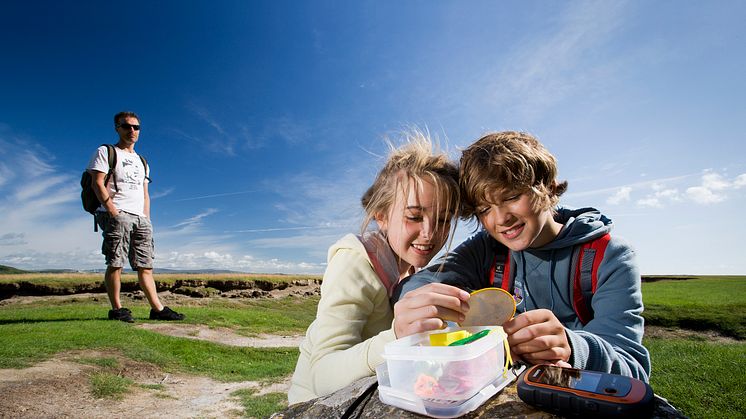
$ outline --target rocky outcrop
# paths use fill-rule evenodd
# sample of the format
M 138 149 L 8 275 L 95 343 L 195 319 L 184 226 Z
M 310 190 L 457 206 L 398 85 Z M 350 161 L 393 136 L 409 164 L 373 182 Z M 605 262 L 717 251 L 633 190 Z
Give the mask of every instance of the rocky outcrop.
M 376 377 L 366 377 L 330 395 L 299 404 L 293 405 L 282 411 L 273 415 L 271 419 L 292 419 L 339 418 L 346 414 L 351 418 L 378 418 L 409 419 L 422 418 L 423 416 L 395 407 L 387 405 L 381 402 L 378 395 L 378 390 L 366 392 L 376 381 Z M 520 400 L 516 392 L 516 387 L 513 383 L 474 411 L 461 417 L 467 418 L 557 418 L 558 416 L 536 409 Z M 664 399 L 656 396 L 653 418 L 669 419 L 686 418 Z
M 284 290 L 296 287 L 320 287 L 321 279 L 306 279 L 287 281 L 271 281 L 262 279 L 240 280 L 220 280 L 205 278 L 199 278 L 181 279 L 169 282 L 161 281 L 156 277 L 156 287 L 159 292 L 168 291 L 197 298 L 220 296 L 231 298 L 254 298 L 270 296 L 271 292 Z M 24 281 L 0 283 L 0 300 L 16 296 L 68 295 L 87 293 L 106 293 L 103 279 L 99 282 L 83 282 L 67 285 L 53 285 Z M 134 292 L 140 289 L 137 282 L 129 281 L 121 281 L 121 292 Z M 301 295 L 309 295 L 318 294 L 314 291 L 302 291 Z

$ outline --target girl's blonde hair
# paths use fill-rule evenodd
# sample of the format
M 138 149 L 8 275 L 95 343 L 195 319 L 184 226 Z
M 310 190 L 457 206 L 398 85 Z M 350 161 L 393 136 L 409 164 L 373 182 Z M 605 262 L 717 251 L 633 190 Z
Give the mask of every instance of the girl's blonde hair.
M 364 233 L 372 220 L 379 216 L 387 216 L 390 209 L 393 206 L 397 191 L 400 187 L 406 195 L 409 190 L 408 186 L 410 181 L 414 181 L 418 189 L 422 189 L 424 180 L 434 185 L 436 206 L 435 211 L 436 216 L 435 225 L 440 225 L 444 221 L 449 221 L 458 214 L 460 205 L 458 177 L 458 168 L 448 157 L 430 138 L 430 136 L 415 128 L 404 132 L 403 145 L 397 148 L 389 142 L 390 153 L 384 166 L 378 174 L 374 182 L 362 196 L 361 202 L 366 214 L 361 229 Z M 437 220 L 444 211 L 448 214 L 449 220 Z
M 518 193 L 530 193 L 533 210 L 543 210 L 555 207 L 558 203 L 560 196 L 567 190 L 567 181 L 557 182 L 558 169 L 555 157 L 533 136 L 525 132 L 505 131 L 485 135 L 463 151 L 460 163 L 460 181 L 463 199 L 462 204 L 462 217 L 467 219 L 475 215 L 479 206 L 491 203 L 496 195 Z

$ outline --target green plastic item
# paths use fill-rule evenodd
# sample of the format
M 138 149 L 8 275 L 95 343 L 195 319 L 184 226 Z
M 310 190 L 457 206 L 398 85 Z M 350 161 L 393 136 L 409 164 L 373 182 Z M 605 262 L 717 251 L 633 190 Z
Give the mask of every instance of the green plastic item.
M 455 341 L 447 346 L 460 346 L 468 344 L 477 340 L 485 336 L 490 333 L 491 329 L 486 329 L 472 335 L 462 339 Z

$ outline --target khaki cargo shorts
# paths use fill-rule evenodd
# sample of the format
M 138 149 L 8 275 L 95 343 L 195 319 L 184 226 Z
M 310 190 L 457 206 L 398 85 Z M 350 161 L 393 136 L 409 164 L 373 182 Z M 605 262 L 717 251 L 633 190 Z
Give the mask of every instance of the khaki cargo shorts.
M 133 270 L 144 269 L 152 269 L 153 265 L 154 252 L 153 231 L 151 222 L 148 218 L 120 211 L 116 217 L 111 216 L 106 212 L 97 212 L 96 220 L 102 231 L 103 240 L 102 252 L 105 257 L 107 266 L 118 268 L 123 267 L 127 258 Z

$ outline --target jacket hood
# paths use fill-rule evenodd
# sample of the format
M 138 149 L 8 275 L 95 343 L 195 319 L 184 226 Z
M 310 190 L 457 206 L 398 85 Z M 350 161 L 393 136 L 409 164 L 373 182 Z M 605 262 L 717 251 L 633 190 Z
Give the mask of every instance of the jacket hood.
M 391 249 L 385 236 L 379 231 L 370 231 L 360 235 L 347 234 L 330 247 L 327 256 L 327 263 L 330 263 L 335 254 L 340 250 L 348 249 L 358 253 L 365 257 L 375 272 L 382 284 L 387 290 L 389 297 L 391 297 L 394 286 L 399 282 L 398 263 L 398 258 Z
M 552 241 L 541 248 L 541 250 L 549 250 L 569 247 L 581 243 L 587 242 L 610 232 L 612 228 L 612 220 L 602 214 L 597 210 L 591 207 L 576 209 L 571 209 L 563 207 L 558 207 L 554 220 L 564 225 L 559 234 L 553 241 Z

